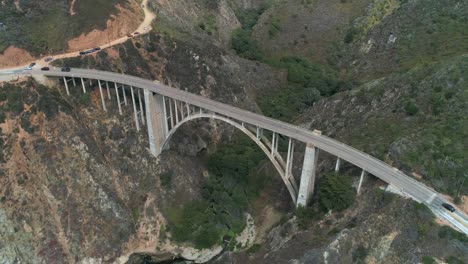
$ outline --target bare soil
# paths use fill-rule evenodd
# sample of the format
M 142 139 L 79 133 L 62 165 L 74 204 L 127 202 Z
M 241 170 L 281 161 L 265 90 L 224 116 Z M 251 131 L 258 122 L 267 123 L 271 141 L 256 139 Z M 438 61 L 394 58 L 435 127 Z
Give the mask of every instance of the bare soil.
M 12 46 L 10 46 L 5 50 L 3 54 L 0 54 L 0 69 L 5 68 L 13 67 L 15 66 L 19 66 L 29 61 L 33 60 L 33 57 L 25 50 Z
M 90 32 L 81 34 L 79 37 L 68 41 L 68 52 L 91 48 L 91 47 L 98 46 L 108 43 L 115 39 L 122 37 L 133 32 L 134 29 L 138 27 L 142 20 L 143 14 L 137 2 L 131 2 L 130 9 L 126 9 L 119 5 L 117 5 L 119 12 L 117 15 L 113 15 L 107 22 L 107 28 L 104 30 L 94 30 Z M 135 17 L 139 17 L 139 19 L 135 19 Z

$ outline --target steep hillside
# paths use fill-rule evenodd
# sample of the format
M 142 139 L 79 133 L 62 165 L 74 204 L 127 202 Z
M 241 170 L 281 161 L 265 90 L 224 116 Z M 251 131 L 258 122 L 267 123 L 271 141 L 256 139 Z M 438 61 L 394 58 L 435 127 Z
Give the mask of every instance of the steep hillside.
M 136 1 L 114 0 L 92 1 L 86 0 L 64 1 L 18 1 L 8 0 L 1 3 L 0 16 L 0 53 L 11 46 L 23 49 L 35 56 L 42 54 L 48 54 L 66 50 L 68 46 L 68 41 L 83 34 L 87 34 L 94 30 L 104 30 L 112 24 L 120 24 L 111 29 L 107 32 L 107 37 L 112 39 L 116 36 L 122 36 L 130 32 L 118 32 L 126 27 L 130 31 L 135 29 L 140 20 L 134 17 L 142 14 Z
M 156 263 L 173 257 L 195 259 L 195 247 L 212 256 L 222 251 L 212 262 L 217 263 L 403 263 L 468 263 L 468 242 L 465 236 L 438 222 L 424 206 L 384 191 L 386 184 L 373 177 L 367 177 L 361 195 L 356 195 L 358 169 L 345 162 L 339 174 L 332 174 L 335 158 L 320 152 L 316 191 L 310 206 L 295 210 L 278 175 L 256 146 L 238 134 L 233 128 L 215 121 L 200 121 L 186 124 L 174 135 L 169 150 L 156 159 L 149 155 L 145 130 L 136 133 L 129 108 L 119 117 L 115 102 L 109 104 L 109 113 L 101 111 L 98 91 L 82 95 L 80 87 L 71 87 L 73 97 L 64 96 L 52 85 L 50 89 L 28 81 L 0 87 L 0 237 L 12 242 L 5 246 L 0 245 L 0 262 L 19 260 L 47 263 L 117 261 L 132 263 Z M 160 81 L 177 89 L 182 89 L 322 132 L 379 158 L 448 195 L 461 207 L 467 205 L 468 73 L 468 6 L 465 0 L 312 0 L 224 0 L 220 1 L 154 0 L 148 4 L 157 13 L 152 32 L 91 55 L 55 61 L 53 65 L 109 70 Z M 297 143 L 293 173 L 300 176 L 303 146 Z M 116 9 L 100 2 L 105 10 L 103 18 L 115 13 Z M 37 43 L 26 39 L 38 37 L 25 31 L 26 43 Z M 87 30 L 102 25 L 97 17 Z M 281 138 L 280 150 L 285 148 L 286 139 Z M 51 38 L 51 44 L 62 45 Z
M 308 127 L 322 130 L 326 134 L 338 139 L 381 159 L 403 170 L 408 174 L 433 186 L 439 191 L 458 197 L 468 194 L 467 154 L 468 124 L 467 114 L 468 104 L 468 84 L 466 78 L 468 74 L 468 57 L 464 55 L 447 61 L 415 68 L 405 73 L 397 74 L 373 81 L 355 90 L 337 94 L 329 99 L 318 102 L 303 116 L 302 122 Z

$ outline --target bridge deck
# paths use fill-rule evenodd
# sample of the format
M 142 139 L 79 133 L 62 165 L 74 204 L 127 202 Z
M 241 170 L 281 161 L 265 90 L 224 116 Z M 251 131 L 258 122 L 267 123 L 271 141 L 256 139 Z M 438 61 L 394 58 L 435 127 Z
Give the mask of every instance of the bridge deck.
M 110 81 L 144 89 L 178 100 L 194 105 L 219 114 L 287 136 L 306 143 L 310 143 L 323 150 L 355 165 L 367 171 L 373 175 L 396 187 L 421 202 L 431 203 L 434 198 L 435 191 L 425 185 L 406 175 L 397 169 L 361 151 L 325 136 L 316 134 L 306 129 L 232 106 L 197 95 L 170 87 L 144 79 L 138 77 L 115 73 L 102 71 L 81 69 L 72 69 L 71 72 L 62 72 L 58 70 L 47 71 L 31 70 L 31 75 L 42 75 L 60 77 L 72 77 Z

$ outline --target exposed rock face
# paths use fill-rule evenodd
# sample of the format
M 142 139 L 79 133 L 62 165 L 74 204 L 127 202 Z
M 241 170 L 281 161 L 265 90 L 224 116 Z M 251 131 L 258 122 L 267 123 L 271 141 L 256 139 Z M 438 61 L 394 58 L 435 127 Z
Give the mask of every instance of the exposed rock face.
M 191 164 L 191 158 L 166 155 L 160 160 L 149 155 L 146 131 L 136 132 L 129 107 L 122 119 L 113 114 L 108 115 L 96 108 L 79 106 L 78 100 L 60 101 L 62 112 L 50 119 L 41 112 L 34 113 L 27 109 L 22 115 L 30 114 L 31 128 L 26 128 L 21 120 L 9 114 L 6 123 L 9 127 L 2 125 L 4 145 L 3 153 L 5 162 L 0 165 L 2 173 L 0 179 L 1 220 L 0 237 L 13 241 L 0 247 L 1 257 L 8 263 L 12 259 L 51 263 L 71 263 L 82 260 L 112 262 L 120 256 L 140 250 L 145 241 L 158 236 L 162 219 L 157 209 L 162 198 L 159 175 L 168 164 Z M 194 180 L 202 178 L 203 168 L 192 162 L 192 166 L 175 166 L 176 184 L 174 191 L 182 187 L 187 194 L 187 186 L 192 186 L 192 193 L 200 193 Z M 33 92 L 37 84 L 22 87 L 28 93 Z M 91 101 L 99 105 L 98 93 L 91 94 Z M 116 113 L 116 104 L 109 104 L 109 114 Z M 150 245 L 153 250 L 159 244 L 154 239 Z M 28 105 L 35 108 L 37 101 L 31 101 Z

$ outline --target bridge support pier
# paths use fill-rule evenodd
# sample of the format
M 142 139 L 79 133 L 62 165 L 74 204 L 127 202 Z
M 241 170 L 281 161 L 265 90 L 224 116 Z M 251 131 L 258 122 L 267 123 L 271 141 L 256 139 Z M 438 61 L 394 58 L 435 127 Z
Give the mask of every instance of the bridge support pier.
M 362 170 L 360 178 L 357 189 L 357 193 L 359 196 L 361 188 L 361 187 L 364 179 L 367 174 L 368 173 L 364 170 Z
M 335 172 L 339 172 L 341 164 L 341 159 L 339 158 L 338 157 L 336 163 L 335 168 Z
M 68 86 L 68 82 L 66 78 L 67 77 L 63 77 L 64 82 L 67 94 L 68 95 L 70 95 Z
M 140 114 L 142 125 L 145 126 L 145 119 L 143 107 L 141 96 L 140 89 L 137 90 L 138 94 L 138 98 L 140 110 Z
M 171 101 L 173 100 L 170 98 L 169 97 L 168 103 L 170 111 L 170 117 L 171 129 L 175 126 L 174 122 L 174 118 L 172 105 Z
M 111 99 L 111 95 L 108 81 L 106 81 L 106 86 L 108 98 Z
M 76 81 L 74 77 L 72 77 L 73 86 L 76 87 Z
M 167 135 L 166 131 L 168 131 L 165 113 L 164 105 L 163 96 L 159 95 L 147 90 L 144 90 L 144 94 L 146 110 L 147 126 L 150 145 L 150 150 L 153 156 L 157 157 L 162 151 L 163 144 L 166 139 Z
M 133 105 L 134 115 L 136 126 L 137 131 L 139 131 L 140 130 L 138 114 L 135 100 L 134 91 L 133 87 L 131 86 L 130 85 L 131 90 L 131 94 L 132 100 Z
M 99 88 L 102 104 L 103 110 L 106 111 L 107 111 L 104 98 L 103 94 L 102 87 L 100 80 L 98 80 L 97 79 Z
M 318 159 L 318 155 L 319 149 L 310 143 L 308 143 L 306 147 L 304 158 L 299 190 L 297 201 L 297 206 L 306 206 L 310 199 L 312 195 L 314 188 L 316 170 Z
M 122 116 L 122 111 L 120 97 L 118 89 L 118 87 L 117 83 L 114 83 L 115 90 L 117 99 L 118 107 L 120 116 L 121 114 Z
M 86 89 L 85 84 L 83 78 L 81 78 L 81 81 L 83 92 L 86 93 Z
M 122 94 L 124 99 L 124 103 L 126 107 L 128 105 L 125 89 L 125 85 L 124 87 L 123 83 L 121 89 L 122 87 Z

